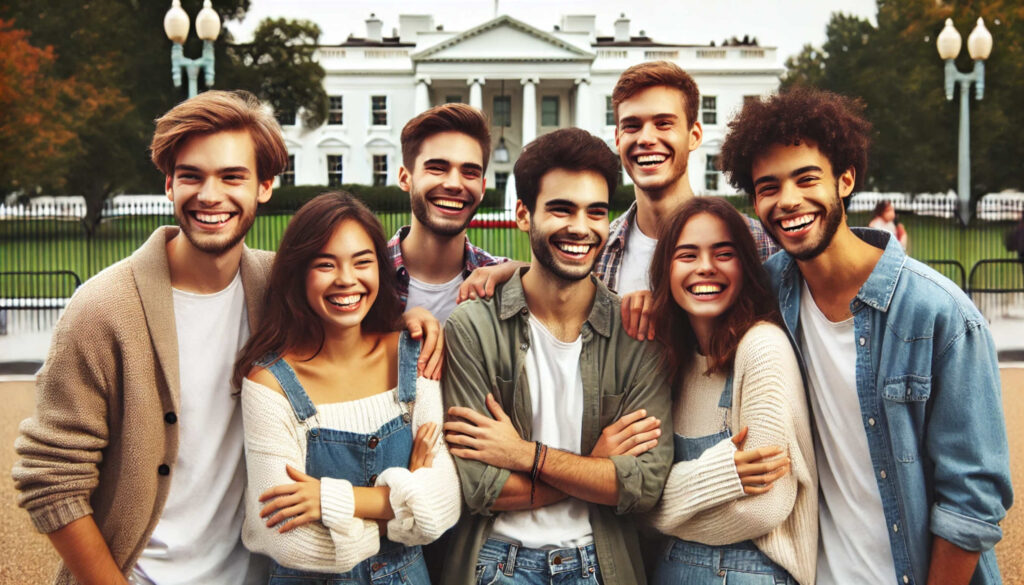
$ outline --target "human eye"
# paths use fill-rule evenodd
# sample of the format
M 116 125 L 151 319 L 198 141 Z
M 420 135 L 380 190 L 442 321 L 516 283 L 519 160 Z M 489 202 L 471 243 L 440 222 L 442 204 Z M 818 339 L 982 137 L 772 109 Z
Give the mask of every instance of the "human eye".
M 736 253 L 734 249 L 722 249 L 717 254 L 717 258 L 724 260 L 730 260 L 736 257 Z
M 664 119 L 656 121 L 656 127 L 659 129 L 668 129 L 673 127 L 674 125 L 671 120 Z
M 601 208 L 593 208 L 588 210 L 588 215 L 595 219 L 602 219 L 608 216 L 608 210 Z
M 774 184 L 763 184 L 755 188 L 755 197 L 765 197 L 773 195 L 778 189 L 778 185 Z
M 629 133 L 636 132 L 639 128 L 639 124 L 635 122 L 623 122 L 620 127 L 621 131 Z
M 199 181 L 200 177 L 198 173 L 191 171 L 182 171 L 177 173 L 175 177 L 177 181 L 184 182 L 192 182 Z
M 429 173 L 436 174 L 440 174 L 446 172 L 447 169 L 442 165 L 438 164 L 429 164 L 425 166 L 425 170 Z

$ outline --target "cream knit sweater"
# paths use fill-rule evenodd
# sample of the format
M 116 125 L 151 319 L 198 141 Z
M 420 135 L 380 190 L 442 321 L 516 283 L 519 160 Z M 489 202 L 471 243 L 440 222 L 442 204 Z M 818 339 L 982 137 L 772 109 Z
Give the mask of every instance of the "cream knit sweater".
M 328 573 L 344 572 L 379 552 L 380 537 L 376 521 L 354 517 L 353 485 L 345 479 L 324 477 L 321 481 L 321 522 L 305 525 L 282 534 L 259 517 L 259 495 L 273 486 L 294 482 L 286 475 L 286 464 L 305 471 L 307 441 L 306 426 L 298 422 L 288 401 L 281 393 L 246 378 L 241 394 L 248 479 L 246 498 L 246 517 L 242 533 L 243 542 L 250 550 L 268 555 L 286 567 Z M 461 503 L 461 491 L 453 463 L 444 440 L 439 438 L 435 446 L 432 466 L 411 472 L 405 468 L 389 468 L 380 473 L 375 485 L 390 487 L 390 502 L 396 516 L 387 524 L 387 535 L 390 540 L 408 545 L 431 543 L 458 521 Z M 354 401 L 317 405 L 317 415 L 309 421 L 316 426 L 368 434 L 402 413 L 395 389 Z M 412 413 L 412 433 L 427 421 L 442 425 L 443 411 L 438 382 L 419 377 L 417 381 L 415 407 Z
M 733 373 L 733 406 L 727 418 L 734 433 L 746 425 L 749 429 L 744 450 L 776 444 L 785 447 L 792 462 L 790 473 L 774 483 L 772 489 L 763 495 L 747 496 L 742 491 L 734 461 L 735 448 L 728 438 L 706 450 L 698 460 L 674 463 L 659 504 L 649 516 L 650 523 L 663 534 L 715 546 L 753 540 L 760 550 L 790 573 L 802 585 L 814 583 L 818 533 L 817 480 L 809 416 L 800 371 L 788 338 L 778 326 L 761 322 L 748 330 L 738 346 Z M 719 432 L 727 410 L 717 407 L 727 377 L 719 374 L 706 377 L 707 359 L 698 354 L 691 370 L 685 374 L 683 388 L 674 401 L 674 431 L 690 438 Z

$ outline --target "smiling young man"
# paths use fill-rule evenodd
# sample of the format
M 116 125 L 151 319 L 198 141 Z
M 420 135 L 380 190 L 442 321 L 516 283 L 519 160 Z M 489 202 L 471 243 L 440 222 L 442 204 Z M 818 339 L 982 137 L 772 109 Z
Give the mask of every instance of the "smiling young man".
M 611 223 L 608 244 L 595 267 L 595 273 L 612 290 L 623 296 L 633 291 L 650 289 L 648 272 L 662 219 L 679 205 L 694 196 L 688 173 L 688 156 L 701 145 L 703 130 L 697 118 L 700 95 L 693 78 L 676 65 L 664 60 L 633 65 L 622 73 L 612 93 L 612 102 L 616 119 L 615 141 L 623 167 L 633 181 L 636 200 L 628 211 Z M 747 218 L 762 261 L 777 250 L 757 221 Z
M 443 324 L 459 299 L 470 297 L 470 292 L 489 295 L 495 284 L 486 282 L 493 274 L 502 281 L 508 278 L 519 263 L 506 265 L 506 259 L 494 257 L 469 242 L 466 231 L 483 197 L 486 167 L 490 154 L 490 137 L 487 120 L 479 110 L 464 104 L 450 103 L 431 108 L 409 121 L 401 134 L 403 165 L 399 170 L 399 186 L 409 193 L 412 211 L 411 225 L 400 228 L 389 242 L 389 249 L 398 275 L 401 298 L 406 307 L 425 307 Z M 466 280 L 473 272 L 486 267 L 495 267 L 491 270 L 480 270 L 472 280 Z
M 732 123 L 722 151 L 723 166 L 734 186 L 748 193 L 763 224 L 785 251 L 766 262 L 786 325 L 802 356 L 817 437 L 816 456 L 821 488 L 817 584 L 864 583 L 982 585 L 1001 582 L 992 547 L 1003 536 L 999 524 L 1013 500 L 996 352 L 984 318 L 958 287 L 925 265 L 906 256 L 900 244 L 887 232 L 849 228 L 843 202 L 863 183 L 871 127 L 860 115 L 857 103 L 832 93 L 803 89 L 748 103 Z
M 21 506 L 27 509 L 37 529 L 47 534 L 63 561 L 56 583 L 244 583 L 251 559 L 240 540 L 244 475 L 241 419 L 229 381 L 236 354 L 255 325 L 272 254 L 247 250 L 242 241 L 253 223 L 257 206 L 270 198 L 274 177 L 286 166 L 287 154 L 278 124 L 252 95 L 210 90 L 175 107 L 158 120 L 151 148 L 153 162 L 166 176 L 166 195 L 173 203 L 178 227 L 160 227 L 136 253 L 90 279 L 74 294 L 54 332 L 51 350 L 37 380 L 37 408 L 33 417 L 23 422 L 16 447 L 21 458 L 13 472 Z
M 446 325 L 447 357 L 442 387 L 451 420 L 444 427 L 460 475 L 466 508 L 456 530 L 443 583 L 457 585 L 476 583 L 569 583 L 642 584 L 645 578 L 633 520 L 622 515 L 649 509 L 657 502 L 671 462 L 670 396 L 656 347 L 628 338 L 620 323 L 618 298 L 590 273 L 608 235 L 609 194 L 618 180 L 616 157 L 600 139 L 575 128 L 558 130 L 539 138 L 525 148 L 514 168 L 518 197 L 516 224 L 531 237 L 531 263 L 502 285 L 491 299 L 465 302 L 453 312 Z M 654 425 L 638 433 L 631 423 L 651 414 Z

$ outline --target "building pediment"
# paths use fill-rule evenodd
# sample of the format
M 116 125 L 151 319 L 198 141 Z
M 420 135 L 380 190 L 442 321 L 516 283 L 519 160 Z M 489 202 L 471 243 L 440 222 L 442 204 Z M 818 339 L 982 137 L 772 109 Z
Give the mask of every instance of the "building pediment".
M 541 30 L 506 15 L 501 16 L 416 53 L 411 56 L 413 62 L 478 62 L 501 61 L 507 62 L 526 61 L 593 61 L 595 55 Z
M 317 143 L 318 148 L 345 148 L 349 147 L 349 144 L 339 138 L 333 136 L 329 136 L 324 138 Z

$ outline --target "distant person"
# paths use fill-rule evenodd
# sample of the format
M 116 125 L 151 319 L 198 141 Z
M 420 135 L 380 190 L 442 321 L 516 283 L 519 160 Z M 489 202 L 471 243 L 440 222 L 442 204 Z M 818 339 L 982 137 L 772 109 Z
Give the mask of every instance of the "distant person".
M 1014 228 L 1011 228 L 1006 234 L 1004 240 L 1005 246 L 1008 251 L 1017 253 L 1022 269 L 1022 275 L 1024 275 L 1024 215 L 1023 213 L 1021 219 Z
M 398 186 L 409 193 L 412 212 L 411 225 L 400 228 L 387 245 L 398 279 L 398 292 L 404 307 L 425 307 L 443 324 L 460 299 L 492 295 L 495 283 L 507 280 L 515 268 L 524 264 L 493 256 L 470 243 L 466 231 L 482 200 L 485 186 L 484 176 L 490 153 L 489 123 L 481 111 L 465 104 L 451 103 L 431 108 L 410 120 L 401 133 L 403 162 L 398 175 Z
M 905 228 L 896 217 L 895 207 L 890 200 L 884 200 L 877 203 L 873 211 L 872 219 L 869 222 L 868 227 L 885 230 L 895 236 L 904 249 L 907 249 L 908 243 L 908 235 Z
M 336 192 L 320 195 L 303 206 L 289 222 L 271 270 L 262 310 L 264 320 L 247 343 L 235 367 L 235 384 L 240 385 L 248 479 L 243 540 L 248 548 L 273 558 L 269 582 L 301 584 L 336 582 L 370 585 L 389 575 L 404 575 L 403 585 L 430 585 L 420 545 L 432 542 L 457 521 L 461 504 L 458 477 L 440 434 L 443 412 L 439 383 L 415 374 L 421 345 L 399 330 L 401 311 L 383 229 L 368 208 L 350 195 Z
M 723 168 L 734 186 L 748 193 L 759 218 L 784 249 L 765 263 L 786 328 L 797 344 L 804 363 L 816 438 L 816 458 L 820 487 L 820 537 L 816 575 L 817 585 L 876 584 L 987 585 L 1001 582 L 993 547 L 1004 535 L 1000 526 L 1013 498 L 997 356 L 986 320 L 959 287 L 926 265 L 908 257 L 892 235 L 878 230 L 850 228 L 842 200 L 851 196 L 864 182 L 871 127 L 852 100 L 821 90 L 794 89 L 763 100 L 749 101 L 732 123 L 722 148 Z

